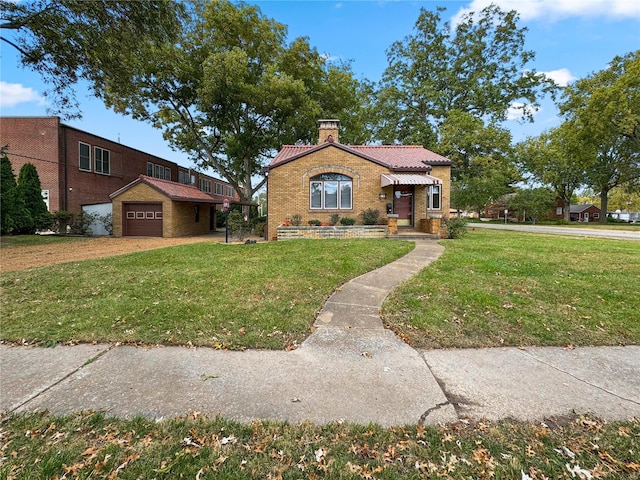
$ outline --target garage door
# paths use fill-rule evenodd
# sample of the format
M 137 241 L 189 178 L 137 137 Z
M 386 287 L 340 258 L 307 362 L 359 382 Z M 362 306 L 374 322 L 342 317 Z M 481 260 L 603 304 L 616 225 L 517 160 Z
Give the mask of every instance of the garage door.
M 123 236 L 147 236 L 162 237 L 163 229 L 163 219 L 162 203 L 123 203 Z

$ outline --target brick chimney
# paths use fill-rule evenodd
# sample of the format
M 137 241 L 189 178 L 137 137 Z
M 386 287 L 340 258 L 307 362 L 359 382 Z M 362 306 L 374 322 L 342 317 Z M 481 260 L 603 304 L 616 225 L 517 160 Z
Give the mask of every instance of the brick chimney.
M 326 142 L 339 142 L 339 129 L 340 121 L 335 119 L 331 119 L 327 120 L 318 120 L 319 135 L 318 144 L 322 144 Z

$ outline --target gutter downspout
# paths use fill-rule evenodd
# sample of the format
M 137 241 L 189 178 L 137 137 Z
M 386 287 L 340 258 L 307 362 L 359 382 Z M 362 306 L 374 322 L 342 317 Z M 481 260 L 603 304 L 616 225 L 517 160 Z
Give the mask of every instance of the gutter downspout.
M 64 180 L 64 197 L 63 195 L 64 201 L 63 210 L 68 211 L 68 161 L 67 154 L 68 156 L 67 141 L 67 130 L 64 125 L 59 125 L 63 130 L 63 142 L 64 172 L 63 176 Z

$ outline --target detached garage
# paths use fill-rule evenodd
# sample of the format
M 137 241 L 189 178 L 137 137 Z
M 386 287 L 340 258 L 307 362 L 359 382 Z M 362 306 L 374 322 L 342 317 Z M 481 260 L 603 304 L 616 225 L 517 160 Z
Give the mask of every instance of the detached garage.
M 216 201 L 212 197 L 192 186 L 141 175 L 138 179 L 110 195 L 113 206 L 113 232 L 115 237 L 130 236 L 174 237 L 206 234 L 215 228 Z

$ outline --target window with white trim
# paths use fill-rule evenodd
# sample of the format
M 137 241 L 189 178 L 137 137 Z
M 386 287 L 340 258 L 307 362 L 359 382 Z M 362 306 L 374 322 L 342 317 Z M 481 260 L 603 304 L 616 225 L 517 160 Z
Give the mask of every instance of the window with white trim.
M 224 185 L 219 183 L 215 183 L 215 194 L 218 195 L 222 196 L 224 191 Z
M 205 193 L 211 193 L 211 181 L 200 177 L 199 182 L 199 190 L 200 190 Z
M 170 181 L 171 181 L 171 170 L 169 167 L 165 167 L 164 170 L 164 179 Z
M 154 164 L 150 162 L 147 162 L 147 176 L 152 177 L 154 176 Z
M 79 169 L 86 171 L 91 171 L 90 145 L 80 142 L 79 143 Z
M 427 199 L 427 210 L 441 210 L 441 185 L 429 185 L 426 187 Z
M 228 197 L 232 197 L 234 196 L 234 192 L 233 187 L 229 186 L 227 186 L 226 189 L 226 194 Z
M 310 178 L 310 208 L 315 210 L 322 209 L 326 209 L 330 210 L 337 209 L 352 209 L 352 179 L 345 175 L 334 173 L 324 173 Z
M 95 173 L 110 174 L 110 151 L 106 150 L 99 147 L 94 147 L 94 157 Z

